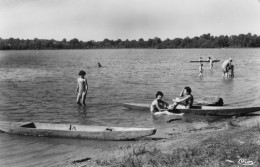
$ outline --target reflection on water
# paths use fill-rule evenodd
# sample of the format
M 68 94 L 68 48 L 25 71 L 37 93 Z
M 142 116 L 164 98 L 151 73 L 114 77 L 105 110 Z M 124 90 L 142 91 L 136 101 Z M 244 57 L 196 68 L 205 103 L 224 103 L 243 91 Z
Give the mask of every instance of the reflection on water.
M 164 99 L 169 102 L 178 95 L 184 86 L 191 86 L 194 97 L 209 96 L 218 96 L 223 98 L 226 105 L 233 106 L 251 106 L 260 104 L 260 72 L 260 49 L 168 49 L 164 50 L 142 49 L 129 49 L 103 50 L 54 50 L 24 51 L 0 51 L 0 121 L 27 121 L 57 123 L 71 123 L 89 125 L 152 127 L 160 128 L 172 126 L 179 127 L 189 123 L 200 122 L 209 122 L 220 121 L 227 118 L 185 115 L 183 120 L 166 123 L 169 118 L 164 116 L 154 118 L 149 113 L 142 111 L 127 110 L 121 105 L 128 102 L 149 103 L 155 98 L 155 93 L 159 90 L 164 92 Z M 27 137 L 10 136 L 6 134 L 0 133 L 1 152 L 0 157 L 0 167 L 6 164 L 23 166 L 27 163 L 31 166 L 51 166 L 64 157 L 70 157 L 72 150 L 78 149 L 83 150 L 92 146 L 85 143 L 84 147 L 76 142 L 70 143 L 60 139 L 53 143 L 49 144 L 47 139 L 38 139 Z M 87 107 L 76 105 L 76 84 L 77 74 L 80 69 L 86 70 L 89 87 L 87 98 Z M 235 67 L 235 78 L 222 79 L 221 63 L 232 56 Z M 210 56 L 214 59 L 221 59 L 219 63 L 214 63 L 213 71 L 209 70 L 208 64 L 204 63 L 204 76 L 199 78 L 199 63 L 189 63 L 190 60 L 196 60 L 200 57 L 206 58 Z M 103 68 L 98 68 L 97 62 L 102 64 Z M 49 162 L 50 157 L 54 157 L 55 161 Z M 33 146 L 27 149 L 28 144 Z
M 79 116 L 83 116 L 81 117 L 86 118 L 87 114 L 87 106 L 78 106 L 78 112 Z

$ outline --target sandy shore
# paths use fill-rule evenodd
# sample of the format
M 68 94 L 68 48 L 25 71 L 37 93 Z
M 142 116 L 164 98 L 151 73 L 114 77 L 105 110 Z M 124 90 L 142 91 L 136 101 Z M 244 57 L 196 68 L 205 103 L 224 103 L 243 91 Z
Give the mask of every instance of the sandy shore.
M 187 125 L 180 127 L 175 127 L 171 126 L 158 128 L 156 134 L 150 137 L 144 138 L 137 141 L 127 142 L 120 142 L 117 144 L 109 144 L 100 149 L 87 154 L 82 154 L 82 152 L 80 156 L 73 156 L 77 159 L 71 159 L 61 166 L 88 166 L 110 166 L 115 161 L 132 152 L 137 148 L 153 148 L 160 149 L 161 151 L 166 153 L 171 151 L 174 148 L 183 148 L 196 145 L 209 138 L 210 137 L 216 137 L 216 138 L 220 135 L 232 134 L 237 133 L 237 136 L 231 140 L 243 143 L 248 141 L 252 141 L 256 143 L 260 146 L 260 134 L 250 134 L 244 133 L 244 131 L 252 127 L 256 127 L 260 128 L 260 112 L 258 112 L 253 114 L 245 116 L 238 117 L 226 120 L 216 122 L 212 123 L 199 122 L 193 123 L 187 123 Z M 243 131 L 243 133 L 238 132 Z

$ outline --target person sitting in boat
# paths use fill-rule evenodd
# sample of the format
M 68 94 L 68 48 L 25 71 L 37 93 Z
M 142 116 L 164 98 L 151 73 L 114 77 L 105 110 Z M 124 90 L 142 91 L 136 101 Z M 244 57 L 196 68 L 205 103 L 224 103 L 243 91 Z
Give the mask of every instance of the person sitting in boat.
M 184 97 L 180 99 L 180 98 L 173 99 L 174 103 L 173 106 L 170 106 L 171 110 L 171 111 L 175 109 L 178 105 L 183 106 L 183 108 L 191 108 L 193 104 L 194 99 L 192 94 L 191 93 L 191 88 L 187 86 L 187 87 L 184 88 L 180 94 L 181 97 Z
M 153 101 L 150 107 L 150 110 L 151 114 L 156 115 L 166 114 L 167 115 L 172 115 L 174 114 L 168 111 L 169 104 L 166 102 L 162 100 L 163 96 L 163 93 L 160 91 L 159 90 L 156 94 L 156 99 L 154 100 Z

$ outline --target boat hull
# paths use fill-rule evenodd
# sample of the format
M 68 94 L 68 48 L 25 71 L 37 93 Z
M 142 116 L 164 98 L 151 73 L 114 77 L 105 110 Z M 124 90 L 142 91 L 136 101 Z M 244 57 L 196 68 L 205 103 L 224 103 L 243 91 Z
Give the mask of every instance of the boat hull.
M 189 61 L 192 63 L 196 63 L 209 62 L 208 60 L 204 60 L 200 61 L 199 60 L 195 60 L 193 61 Z M 219 62 L 221 60 L 213 60 L 213 62 Z
M 156 129 L 152 128 L 138 128 L 116 127 L 94 126 L 75 125 L 69 124 L 47 124 L 43 123 L 21 122 L 0 122 L 0 131 L 15 134 L 29 136 L 49 137 L 68 138 L 82 139 L 97 140 L 132 140 L 143 137 L 152 135 L 156 133 Z
M 260 107 L 236 107 L 218 106 L 194 106 L 193 108 L 189 109 L 177 106 L 177 107 L 174 111 L 174 112 L 179 113 L 193 114 L 204 115 L 223 116 L 230 116 L 244 114 L 253 112 L 260 111 Z M 132 103 L 124 103 L 124 106 L 127 108 L 137 110 L 149 111 L 150 106 L 148 105 L 150 104 Z

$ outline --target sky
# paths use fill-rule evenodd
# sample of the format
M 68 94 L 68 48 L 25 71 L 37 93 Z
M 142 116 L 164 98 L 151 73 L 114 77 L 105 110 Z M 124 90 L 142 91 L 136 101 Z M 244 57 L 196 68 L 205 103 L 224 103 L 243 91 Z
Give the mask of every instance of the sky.
M 10 38 L 31 39 L 37 38 L 40 39 L 50 39 L 61 40 L 65 38 L 69 40 L 76 38 L 83 41 L 87 41 L 92 40 L 97 41 L 101 41 L 105 39 L 115 40 L 119 39 L 124 40 L 137 40 L 141 38 L 145 40 L 156 37 L 163 39 L 161 40 L 178 38 L 193 37 L 209 33 L 214 36 L 225 35 L 235 35 L 251 33 L 252 34 L 260 35 L 260 0 L 0 0 L 0 38 L 6 39 Z

